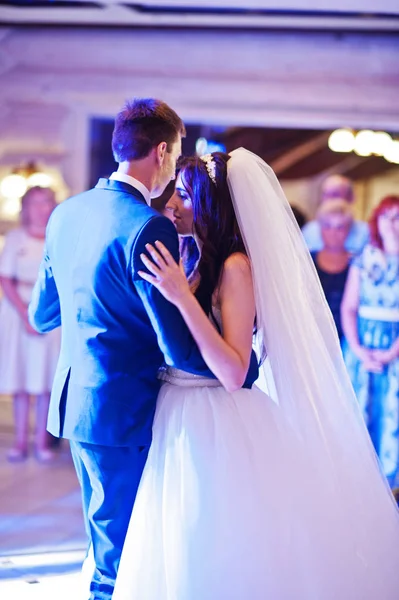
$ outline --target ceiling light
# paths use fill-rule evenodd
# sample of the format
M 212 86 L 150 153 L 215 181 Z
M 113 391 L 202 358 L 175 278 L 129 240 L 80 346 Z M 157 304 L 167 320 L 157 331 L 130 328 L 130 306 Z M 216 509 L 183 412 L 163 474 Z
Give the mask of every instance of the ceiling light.
M 349 152 L 353 151 L 355 142 L 355 137 L 353 133 L 350 129 L 343 129 L 336 129 L 330 136 L 328 141 L 328 145 L 331 150 L 335 152 Z
M 27 183 L 26 178 L 20 175 L 13 173 L 6 176 L 1 182 L 0 187 L 0 191 L 2 195 L 6 198 L 21 198 L 27 190 Z
M 372 142 L 373 148 L 373 154 L 380 156 L 384 156 L 386 151 L 388 150 L 393 141 L 391 136 L 387 133 L 382 131 L 374 132 L 373 144 Z
M 51 186 L 53 184 L 53 180 L 51 176 L 46 173 L 42 172 L 36 172 L 32 174 L 27 178 L 27 183 L 28 187 L 33 187 L 37 186 L 46 188 Z
M 373 152 L 375 135 L 373 131 L 369 130 L 361 130 L 356 134 L 355 139 L 354 152 L 361 156 L 370 156 Z
M 384 158 L 389 162 L 396 164 L 399 164 L 399 141 L 395 140 L 397 141 L 392 141 L 391 143 L 384 154 Z

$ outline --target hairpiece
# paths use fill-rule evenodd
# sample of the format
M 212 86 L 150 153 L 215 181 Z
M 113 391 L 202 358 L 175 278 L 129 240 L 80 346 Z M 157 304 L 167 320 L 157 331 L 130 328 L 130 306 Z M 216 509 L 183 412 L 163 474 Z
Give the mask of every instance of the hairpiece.
M 201 160 L 205 163 L 208 174 L 211 180 L 214 184 L 216 187 L 216 164 L 212 154 L 206 154 L 201 156 L 200 157 L 200 161 Z

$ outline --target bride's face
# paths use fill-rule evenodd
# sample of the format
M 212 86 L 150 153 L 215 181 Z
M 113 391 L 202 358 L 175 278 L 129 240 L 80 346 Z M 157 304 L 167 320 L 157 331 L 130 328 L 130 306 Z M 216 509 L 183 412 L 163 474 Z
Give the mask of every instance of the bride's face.
M 180 172 L 176 180 L 175 190 L 173 195 L 166 205 L 166 208 L 172 212 L 172 220 L 176 228 L 178 234 L 184 236 L 192 236 L 194 231 L 193 220 L 193 208 L 191 198 L 184 185 L 184 182 Z

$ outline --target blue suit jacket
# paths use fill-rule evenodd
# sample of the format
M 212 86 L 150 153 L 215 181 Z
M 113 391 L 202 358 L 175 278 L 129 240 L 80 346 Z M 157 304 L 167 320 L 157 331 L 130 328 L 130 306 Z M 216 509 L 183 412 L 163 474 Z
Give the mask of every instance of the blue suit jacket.
M 112 180 L 101 179 L 95 188 L 65 201 L 53 211 L 47 230 L 45 253 L 29 309 L 30 321 L 37 330 L 44 333 L 62 325 L 61 351 L 50 402 L 48 429 L 54 436 L 62 436 L 76 441 L 115 446 L 148 444 L 151 440 L 151 430 L 159 384 L 157 370 L 163 362 L 192 373 L 213 376 L 206 366 L 193 339 L 178 310 L 153 287 L 138 276 L 137 271 L 144 268 L 140 258 L 146 244 L 161 240 L 178 262 L 179 257 L 178 236 L 171 222 L 147 205 L 140 192 L 128 184 Z M 250 387 L 257 377 L 256 358 L 252 356 L 246 387 Z

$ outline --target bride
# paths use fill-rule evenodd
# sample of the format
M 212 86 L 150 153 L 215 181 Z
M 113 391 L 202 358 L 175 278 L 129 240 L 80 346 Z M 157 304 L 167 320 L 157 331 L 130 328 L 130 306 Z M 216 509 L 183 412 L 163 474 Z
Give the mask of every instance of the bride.
M 117 578 L 113 600 L 393 600 L 397 598 L 399 586 L 399 515 L 387 483 L 383 478 L 343 364 L 337 334 L 311 260 L 286 199 L 272 170 L 257 156 L 241 148 L 230 155 L 219 153 L 185 160 L 177 180 L 175 193 L 170 202 L 179 234 L 195 236 L 201 256 L 190 282 L 162 244 L 148 246 L 141 275 L 178 307 L 216 381 L 165 367 L 159 375 L 163 379 L 153 431 L 153 441 L 132 515 Z M 241 389 L 248 367 L 254 331 L 258 340 L 267 378 L 272 372 L 271 388 L 278 394 L 272 399 L 257 388 Z

